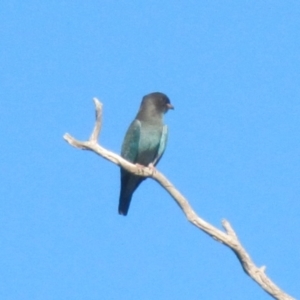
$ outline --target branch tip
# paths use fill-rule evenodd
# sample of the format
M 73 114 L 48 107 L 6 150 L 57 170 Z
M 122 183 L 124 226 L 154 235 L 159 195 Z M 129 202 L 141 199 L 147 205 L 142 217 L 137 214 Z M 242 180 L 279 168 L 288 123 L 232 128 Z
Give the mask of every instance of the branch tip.
M 266 266 L 262 266 L 258 269 L 262 272 L 265 273 L 266 269 Z
M 95 97 L 93 99 L 96 109 L 97 110 L 102 109 L 103 104 Z
M 103 104 L 95 97 L 93 100 L 95 105 L 96 115 L 96 119 L 93 131 L 89 139 L 89 141 L 96 143 L 97 143 L 97 139 L 98 140 L 102 125 L 102 108 Z

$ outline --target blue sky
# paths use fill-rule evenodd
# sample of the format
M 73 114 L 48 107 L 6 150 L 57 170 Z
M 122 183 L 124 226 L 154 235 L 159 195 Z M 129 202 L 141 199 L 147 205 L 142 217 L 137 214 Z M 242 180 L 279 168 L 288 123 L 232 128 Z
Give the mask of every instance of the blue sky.
M 128 217 L 118 216 L 117 211 L 119 191 L 119 169 L 92 153 L 73 149 L 61 138 L 66 131 L 83 140 L 89 138 L 94 122 L 93 97 L 98 97 L 104 104 L 103 128 L 100 139 L 101 145 L 118 153 L 126 130 L 136 113 L 143 95 L 155 91 L 166 92 L 176 109 L 164 117 L 169 127 L 169 138 L 167 150 L 158 167 L 188 199 L 200 216 L 219 228 L 223 218 L 229 220 L 255 263 L 267 266 L 267 274 L 285 291 L 299 299 L 300 257 L 300 165 L 299 161 L 300 65 L 300 3 L 295 1 L 132 1 L 3 1 L 0 5 L 0 27 L 1 37 L 0 58 L 1 164 L 0 207 L 0 299 L 23 299 L 176 299 L 271 299 L 242 270 L 238 261 L 232 252 L 189 224 L 176 204 L 160 186 L 149 179 L 135 192 Z

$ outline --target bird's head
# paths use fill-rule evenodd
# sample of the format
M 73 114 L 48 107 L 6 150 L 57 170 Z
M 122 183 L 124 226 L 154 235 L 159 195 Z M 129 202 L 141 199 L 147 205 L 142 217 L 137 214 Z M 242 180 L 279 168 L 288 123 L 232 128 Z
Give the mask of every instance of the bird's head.
M 141 104 L 141 108 L 144 107 L 151 107 L 155 109 L 158 113 L 165 113 L 170 109 L 174 109 L 174 107 L 170 102 L 169 98 L 164 94 L 159 92 L 154 92 L 144 96 Z

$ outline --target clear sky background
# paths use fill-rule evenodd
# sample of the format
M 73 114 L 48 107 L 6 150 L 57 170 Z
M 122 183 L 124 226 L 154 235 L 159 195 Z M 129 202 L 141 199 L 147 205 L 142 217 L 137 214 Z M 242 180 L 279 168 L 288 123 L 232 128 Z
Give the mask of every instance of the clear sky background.
M 158 167 L 188 199 L 199 215 L 221 229 L 222 218 L 229 220 L 256 265 L 267 265 L 267 273 L 283 290 L 300 299 L 300 144 L 299 137 L 300 117 L 300 1 L 33 1 L 2 0 L 0 6 L 0 97 L 1 168 L 0 175 L 0 298 L 16 300 L 99 299 L 245 299 L 271 299 L 242 270 L 239 262 L 231 251 L 189 224 L 172 198 L 156 183 L 148 178 L 135 193 L 127 218 L 117 214 L 120 181 L 118 168 L 95 154 L 70 147 L 61 137 L 67 132 L 82 140 L 89 138 L 94 122 L 94 108 L 92 98 L 96 96 L 104 103 L 104 119 L 100 141 L 103 146 L 118 153 L 127 128 L 137 112 L 142 96 L 153 91 L 160 91 L 167 94 L 176 108 L 164 117 L 169 129 L 168 147 Z

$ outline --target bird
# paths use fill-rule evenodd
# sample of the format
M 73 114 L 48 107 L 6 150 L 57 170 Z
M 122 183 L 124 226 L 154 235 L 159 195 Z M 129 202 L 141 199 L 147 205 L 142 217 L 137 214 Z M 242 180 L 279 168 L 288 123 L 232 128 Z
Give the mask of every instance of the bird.
M 130 162 L 135 164 L 140 167 L 142 166 L 154 168 L 160 160 L 166 148 L 168 136 L 168 127 L 163 122 L 163 115 L 170 109 L 174 109 L 174 107 L 167 96 L 160 92 L 153 92 L 143 97 L 138 113 L 126 132 L 121 151 L 121 156 Z M 121 185 L 118 211 L 120 215 L 127 215 L 132 197 L 134 192 L 145 178 L 131 173 L 122 168 L 121 169 Z

